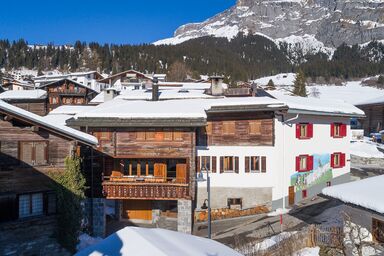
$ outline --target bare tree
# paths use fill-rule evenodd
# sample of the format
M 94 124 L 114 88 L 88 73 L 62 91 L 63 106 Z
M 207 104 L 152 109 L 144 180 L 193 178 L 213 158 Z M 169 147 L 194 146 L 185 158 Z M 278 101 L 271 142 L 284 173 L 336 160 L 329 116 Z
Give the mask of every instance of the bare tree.
M 180 61 L 176 61 L 170 65 L 169 70 L 167 75 L 167 79 L 170 81 L 184 81 L 187 77 L 192 75 L 192 72 L 185 63 Z

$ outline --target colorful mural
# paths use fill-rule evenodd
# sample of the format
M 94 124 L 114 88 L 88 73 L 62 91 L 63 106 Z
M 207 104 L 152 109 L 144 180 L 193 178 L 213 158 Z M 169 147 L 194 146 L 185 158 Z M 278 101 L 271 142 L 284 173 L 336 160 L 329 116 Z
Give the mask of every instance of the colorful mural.
M 330 154 L 313 154 L 313 170 L 306 172 L 297 172 L 291 176 L 291 186 L 295 186 L 297 191 L 303 190 L 308 188 L 314 185 L 323 183 L 324 184 L 332 179 L 333 175 L 332 173 L 332 169 L 330 165 Z

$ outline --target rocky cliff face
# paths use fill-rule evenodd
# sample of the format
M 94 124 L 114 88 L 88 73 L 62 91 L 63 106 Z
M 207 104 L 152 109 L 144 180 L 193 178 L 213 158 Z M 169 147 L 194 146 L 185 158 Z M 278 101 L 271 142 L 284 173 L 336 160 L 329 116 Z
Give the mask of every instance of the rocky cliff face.
M 338 46 L 344 42 L 348 44 L 360 44 L 375 40 L 384 40 L 384 0 L 238 0 L 236 5 L 203 22 L 183 25 L 177 29 L 173 38 L 161 40 L 154 44 L 176 44 L 194 38 L 212 35 L 211 36 L 232 38 L 240 32 L 247 34 L 262 34 L 280 43 L 285 42 L 294 47 L 300 44 L 304 45 L 310 42 L 314 43 L 316 49 L 322 48 L 327 51 Z

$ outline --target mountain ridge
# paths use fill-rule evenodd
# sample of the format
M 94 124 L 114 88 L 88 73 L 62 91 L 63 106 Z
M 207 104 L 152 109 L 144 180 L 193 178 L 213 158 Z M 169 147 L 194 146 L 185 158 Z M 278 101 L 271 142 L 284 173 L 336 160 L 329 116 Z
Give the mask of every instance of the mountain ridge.
M 350 45 L 367 43 L 373 40 L 384 40 L 384 1 L 378 0 L 273 0 L 238 0 L 236 4 L 228 9 L 200 23 L 191 23 L 180 26 L 175 32 L 173 37 L 154 42 L 155 45 L 164 44 L 178 44 L 191 39 L 206 36 L 225 37 L 230 40 L 235 37 L 238 33 L 263 35 L 278 44 L 287 44 L 289 48 L 296 48 L 301 45 L 303 50 L 310 51 L 309 53 L 314 54 L 321 52 L 331 57 L 333 50 L 345 42 Z

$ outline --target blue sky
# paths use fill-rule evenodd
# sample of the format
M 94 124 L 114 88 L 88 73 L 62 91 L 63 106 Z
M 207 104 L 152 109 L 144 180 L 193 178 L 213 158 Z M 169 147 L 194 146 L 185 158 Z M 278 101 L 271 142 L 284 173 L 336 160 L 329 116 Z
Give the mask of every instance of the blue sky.
M 91 1 L 85 0 L 43 1 L 27 1 L 7 0 L 2 3 L 0 19 L 0 38 L 13 40 L 23 38 L 34 44 L 45 44 L 49 42 L 56 44 L 72 43 L 77 40 L 86 41 L 96 41 L 102 43 L 132 44 L 147 43 L 172 36 L 174 31 L 177 27 L 186 23 L 202 21 L 222 11 L 235 4 L 237 0 L 127 0 Z

